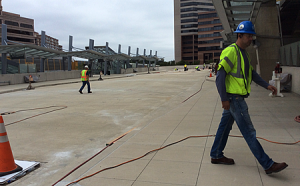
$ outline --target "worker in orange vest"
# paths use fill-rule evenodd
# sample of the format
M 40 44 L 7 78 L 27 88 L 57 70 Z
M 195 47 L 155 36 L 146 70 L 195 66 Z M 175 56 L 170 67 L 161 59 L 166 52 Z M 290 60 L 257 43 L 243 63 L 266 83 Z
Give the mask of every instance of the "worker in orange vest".
M 79 91 L 82 95 L 83 94 L 82 91 L 87 83 L 88 89 L 88 93 L 92 93 L 90 89 L 89 77 L 89 73 L 88 69 L 89 69 L 88 65 L 85 65 L 84 69 L 85 67 L 85 69 L 81 71 L 81 77 L 82 85 Z

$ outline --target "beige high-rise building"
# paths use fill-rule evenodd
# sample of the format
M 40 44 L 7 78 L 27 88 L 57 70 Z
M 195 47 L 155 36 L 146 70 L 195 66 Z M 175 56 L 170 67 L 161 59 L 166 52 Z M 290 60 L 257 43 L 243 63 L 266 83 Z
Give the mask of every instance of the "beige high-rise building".
M 219 60 L 219 57 L 221 53 L 220 41 L 223 41 L 222 37 L 219 33 L 224 30 L 215 10 L 212 0 L 174 0 L 174 16 L 175 58 L 175 62 L 184 61 L 191 63 L 195 62 L 199 64 L 203 64 L 205 62 L 211 62 Z

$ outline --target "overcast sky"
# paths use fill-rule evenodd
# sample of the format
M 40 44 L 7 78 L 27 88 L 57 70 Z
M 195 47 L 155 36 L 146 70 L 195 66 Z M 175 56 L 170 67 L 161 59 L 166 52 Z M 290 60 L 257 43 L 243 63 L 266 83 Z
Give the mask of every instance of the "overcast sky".
M 158 56 L 165 57 L 165 61 L 174 60 L 174 9 L 173 0 L 53 0 L 49 1 L 45 0 L 2 0 L 3 11 L 19 14 L 23 17 L 34 19 L 35 31 L 39 33 L 43 30 L 46 34 L 59 40 L 59 44 L 63 46 L 63 49 L 68 49 L 69 39 L 69 35 L 73 35 L 73 46 L 77 48 L 83 48 L 89 45 L 89 39 L 94 39 L 95 46 L 104 46 L 107 41 L 110 47 L 117 52 L 119 43 L 121 44 L 123 53 L 128 53 L 128 46 L 131 46 L 131 53 L 136 53 L 136 49 L 139 48 L 139 54 L 143 54 L 144 48 L 148 56 L 151 49 L 153 56 L 158 50 Z

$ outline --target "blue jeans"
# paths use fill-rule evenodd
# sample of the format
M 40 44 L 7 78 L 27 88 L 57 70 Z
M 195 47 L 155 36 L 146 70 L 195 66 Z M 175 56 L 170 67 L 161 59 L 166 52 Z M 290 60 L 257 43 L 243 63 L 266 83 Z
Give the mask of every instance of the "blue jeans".
M 79 91 L 82 91 L 84 88 L 87 83 L 88 88 L 88 92 L 90 92 L 90 85 L 89 81 L 82 81 L 82 85 Z
M 256 137 L 256 131 L 251 121 L 250 116 L 248 112 L 248 108 L 247 104 L 242 96 L 237 96 L 233 95 L 229 97 L 230 103 L 230 110 L 224 110 L 222 116 L 212 148 L 210 154 L 211 158 L 218 159 L 224 157 L 223 152 L 227 142 L 228 136 L 235 120 L 241 132 L 249 147 L 255 157 L 265 170 L 270 168 L 274 163 L 272 159 L 265 153 L 261 145 Z

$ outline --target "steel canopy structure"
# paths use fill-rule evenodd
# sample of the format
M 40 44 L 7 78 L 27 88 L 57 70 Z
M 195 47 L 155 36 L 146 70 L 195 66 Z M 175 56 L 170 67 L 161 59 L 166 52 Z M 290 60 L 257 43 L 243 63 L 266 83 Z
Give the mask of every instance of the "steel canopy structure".
M 52 49 L 40 46 L 28 44 L 26 45 L 0 45 L 0 53 L 9 53 L 11 57 L 17 56 L 36 57 L 48 59 L 48 58 L 61 57 L 65 57 L 72 56 L 87 59 L 96 60 L 94 59 L 119 60 L 131 60 L 129 59 L 137 60 L 141 60 L 154 61 L 162 59 L 155 56 L 151 56 L 153 57 L 138 55 L 140 56 L 130 56 L 126 54 L 121 53 L 119 54 L 115 53 L 111 53 L 107 55 L 102 52 L 97 51 L 93 50 L 87 50 L 79 51 L 65 52 Z
M 272 0 L 212 0 L 219 17 L 221 22 L 224 29 L 224 31 L 220 32 L 224 40 L 225 44 L 230 44 L 234 42 L 235 42 L 237 37 L 235 33 L 233 33 L 236 29 L 239 23 L 243 21 L 251 21 L 254 25 L 256 20 L 261 4 L 271 1 Z
M 104 72 L 106 75 L 107 67 L 107 61 L 120 61 L 126 61 L 127 66 L 129 66 L 129 61 L 132 59 L 141 59 L 145 64 L 145 59 L 150 62 L 152 61 L 156 62 L 160 58 L 152 57 L 152 51 L 150 51 L 150 57 L 144 54 L 145 58 L 136 58 L 131 55 L 130 51 L 131 47 L 129 45 L 128 55 L 121 53 L 121 45 L 119 45 L 119 52 L 117 53 L 112 50 L 108 45 L 108 41 L 105 46 L 94 47 L 94 40 L 90 39 L 89 46 L 84 50 L 77 48 L 72 45 L 73 41 L 73 36 L 69 36 L 69 52 L 60 51 L 48 48 L 45 41 L 46 35 L 45 31 L 42 31 L 41 44 L 43 46 L 39 46 L 31 44 L 26 45 L 8 40 L 7 35 L 7 26 L 4 24 L 2 24 L 2 30 L 0 52 L 2 54 L 1 59 L 1 70 L 2 74 L 6 74 L 8 65 L 6 55 L 8 54 L 13 59 L 20 59 L 28 57 L 36 58 L 40 58 L 40 68 L 41 72 L 44 72 L 44 61 L 45 59 L 61 57 L 63 58 L 68 57 L 68 71 L 71 71 L 71 60 L 73 56 L 75 57 L 87 59 L 89 60 L 89 64 L 102 59 L 105 63 Z M 79 49 L 79 51 L 72 51 L 72 49 Z M 136 56 L 139 56 L 138 51 Z M 119 69 L 119 64 L 117 64 L 117 65 Z
M 66 52 L 62 52 L 64 53 L 59 56 L 60 57 L 67 57 L 71 56 L 76 57 L 87 59 L 95 60 L 96 59 L 104 59 L 108 57 L 109 56 L 92 50 L 84 50 L 82 51 L 78 51 Z
M 47 48 L 35 45 L 32 45 L 29 44 L 25 45 L 0 45 L 0 53 L 9 53 L 11 58 L 22 56 L 33 57 L 46 58 L 50 58 L 59 56 L 63 54 L 63 52 L 52 49 Z

